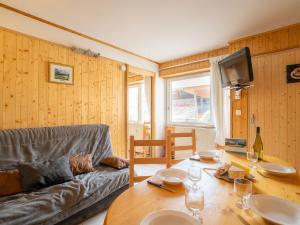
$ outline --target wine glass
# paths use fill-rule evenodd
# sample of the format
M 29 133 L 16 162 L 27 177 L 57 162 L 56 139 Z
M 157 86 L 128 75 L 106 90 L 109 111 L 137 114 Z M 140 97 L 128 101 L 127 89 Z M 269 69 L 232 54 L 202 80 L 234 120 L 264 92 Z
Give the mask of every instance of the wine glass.
M 201 225 L 203 223 L 202 218 L 200 215 L 201 210 L 203 210 L 204 206 L 204 193 L 200 187 L 196 188 L 195 188 L 191 186 L 187 186 L 186 188 L 185 195 L 185 204 L 188 210 L 189 209 L 192 213 L 192 215 L 201 221 Z
M 251 152 L 247 152 L 247 159 L 250 163 L 250 167 L 251 169 L 255 169 L 256 168 L 256 164 L 258 160 L 258 153 L 253 151 Z
M 224 150 L 217 150 L 215 153 L 215 160 L 219 163 L 217 164 L 222 164 L 224 161 Z
M 234 179 L 234 191 L 236 194 L 236 195 L 240 197 L 240 199 L 236 204 L 238 207 L 243 209 L 247 209 L 249 208 L 248 204 L 248 200 L 250 197 L 252 193 L 252 183 L 250 180 L 246 179 Z
M 202 175 L 202 171 L 201 167 L 198 166 L 194 164 L 192 165 L 188 168 L 188 178 L 193 184 L 193 188 L 196 188 L 197 185 L 196 185 L 201 179 Z

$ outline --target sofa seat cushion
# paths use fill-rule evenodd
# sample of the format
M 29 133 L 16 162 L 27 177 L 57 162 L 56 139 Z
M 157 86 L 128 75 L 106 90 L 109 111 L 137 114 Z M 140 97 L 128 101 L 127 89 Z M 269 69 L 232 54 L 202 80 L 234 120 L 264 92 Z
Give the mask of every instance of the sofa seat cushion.
M 0 224 L 12 225 L 23 224 L 21 225 L 34 224 L 54 224 L 76 213 L 85 208 L 90 206 L 99 201 L 120 188 L 128 184 L 129 176 L 128 169 L 118 170 L 108 167 L 100 166 L 93 172 L 76 176 L 74 180 L 68 182 L 47 187 L 27 194 L 25 193 L 20 193 L 12 196 L 8 196 L 0 198 Z

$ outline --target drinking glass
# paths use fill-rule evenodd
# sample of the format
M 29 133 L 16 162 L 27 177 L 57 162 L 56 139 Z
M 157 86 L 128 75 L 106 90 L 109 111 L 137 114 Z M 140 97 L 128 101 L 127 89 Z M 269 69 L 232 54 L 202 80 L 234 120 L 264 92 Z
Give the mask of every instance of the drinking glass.
M 197 182 L 201 180 L 202 171 L 201 167 L 198 166 L 194 164 L 192 164 L 188 169 L 188 177 L 190 181 L 191 179 L 191 181 L 196 183 Z
M 201 210 L 203 210 L 204 206 L 204 193 L 201 188 L 193 188 L 192 186 L 188 186 L 187 188 L 186 186 L 185 197 L 185 204 L 188 210 L 189 209 L 192 213 L 192 215 L 201 221 L 201 225 L 203 223 L 202 218 L 200 214 Z
M 248 204 L 248 200 L 250 197 L 252 193 L 252 183 L 250 180 L 246 179 L 234 179 L 234 191 L 236 194 L 236 195 L 240 197 L 240 199 L 236 204 L 238 207 L 243 209 L 247 209 L 249 208 Z
M 256 164 L 258 160 L 258 153 L 257 153 L 253 151 L 251 152 L 247 152 L 247 159 L 250 163 L 250 167 L 251 169 L 255 169 L 256 168 Z

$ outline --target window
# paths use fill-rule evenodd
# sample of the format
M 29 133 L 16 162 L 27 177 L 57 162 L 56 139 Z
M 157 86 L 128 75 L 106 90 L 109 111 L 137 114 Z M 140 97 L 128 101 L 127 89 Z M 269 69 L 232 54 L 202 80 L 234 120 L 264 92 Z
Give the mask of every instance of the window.
M 148 108 L 147 101 L 145 93 L 145 88 L 143 83 L 139 84 L 129 86 L 128 91 L 128 111 L 129 122 L 133 123 L 137 123 L 150 122 L 150 116 Z
M 168 112 L 168 123 L 172 124 L 193 125 L 199 125 L 212 126 L 211 106 L 210 95 L 210 73 L 204 73 L 196 75 L 171 79 L 167 80 Z
M 128 90 L 128 108 L 129 112 L 128 114 L 130 123 L 131 122 L 138 122 L 140 119 L 140 109 L 139 105 L 140 99 L 140 87 L 138 86 L 130 86 Z

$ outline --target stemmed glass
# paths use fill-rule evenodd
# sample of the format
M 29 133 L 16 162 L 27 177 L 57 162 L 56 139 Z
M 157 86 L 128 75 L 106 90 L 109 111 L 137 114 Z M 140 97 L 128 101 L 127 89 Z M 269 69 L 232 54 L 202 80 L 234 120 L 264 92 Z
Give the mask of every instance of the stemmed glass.
M 250 167 L 251 169 L 255 169 L 256 168 L 256 164 L 258 160 L 258 153 L 257 153 L 253 151 L 251 152 L 247 152 L 247 159 L 250 163 Z
M 243 209 L 247 209 L 249 208 L 248 204 L 248 200 L 250 197 L 252 193 L 252 183 L 250 180 L 246 179 L 234 179 L 234 191 L 236 194 L 236 195 L 240 197 L 240 199 L 236 204 L 238 207 Z
M 197 181 L 198 183 L 201 179 L 202 175 L 202 171 L 201 167 L 194 165 L 193 165 L 189 167 L 188 172 L 188 176 L 189 180 L 193 182 L 192 188 L 196 188 L 197 186 Z
M 203 210 L 204 206 L 204 193 L 200 187 L 195 188 L 191 186 L 186 186 L 185 197 L 185 204 L 188 210 L 189 209 L 192 213 L 192 215 L 201 221 L 201 225 L 203 222 L 202 218 L 200 215 L 201 210 Z

